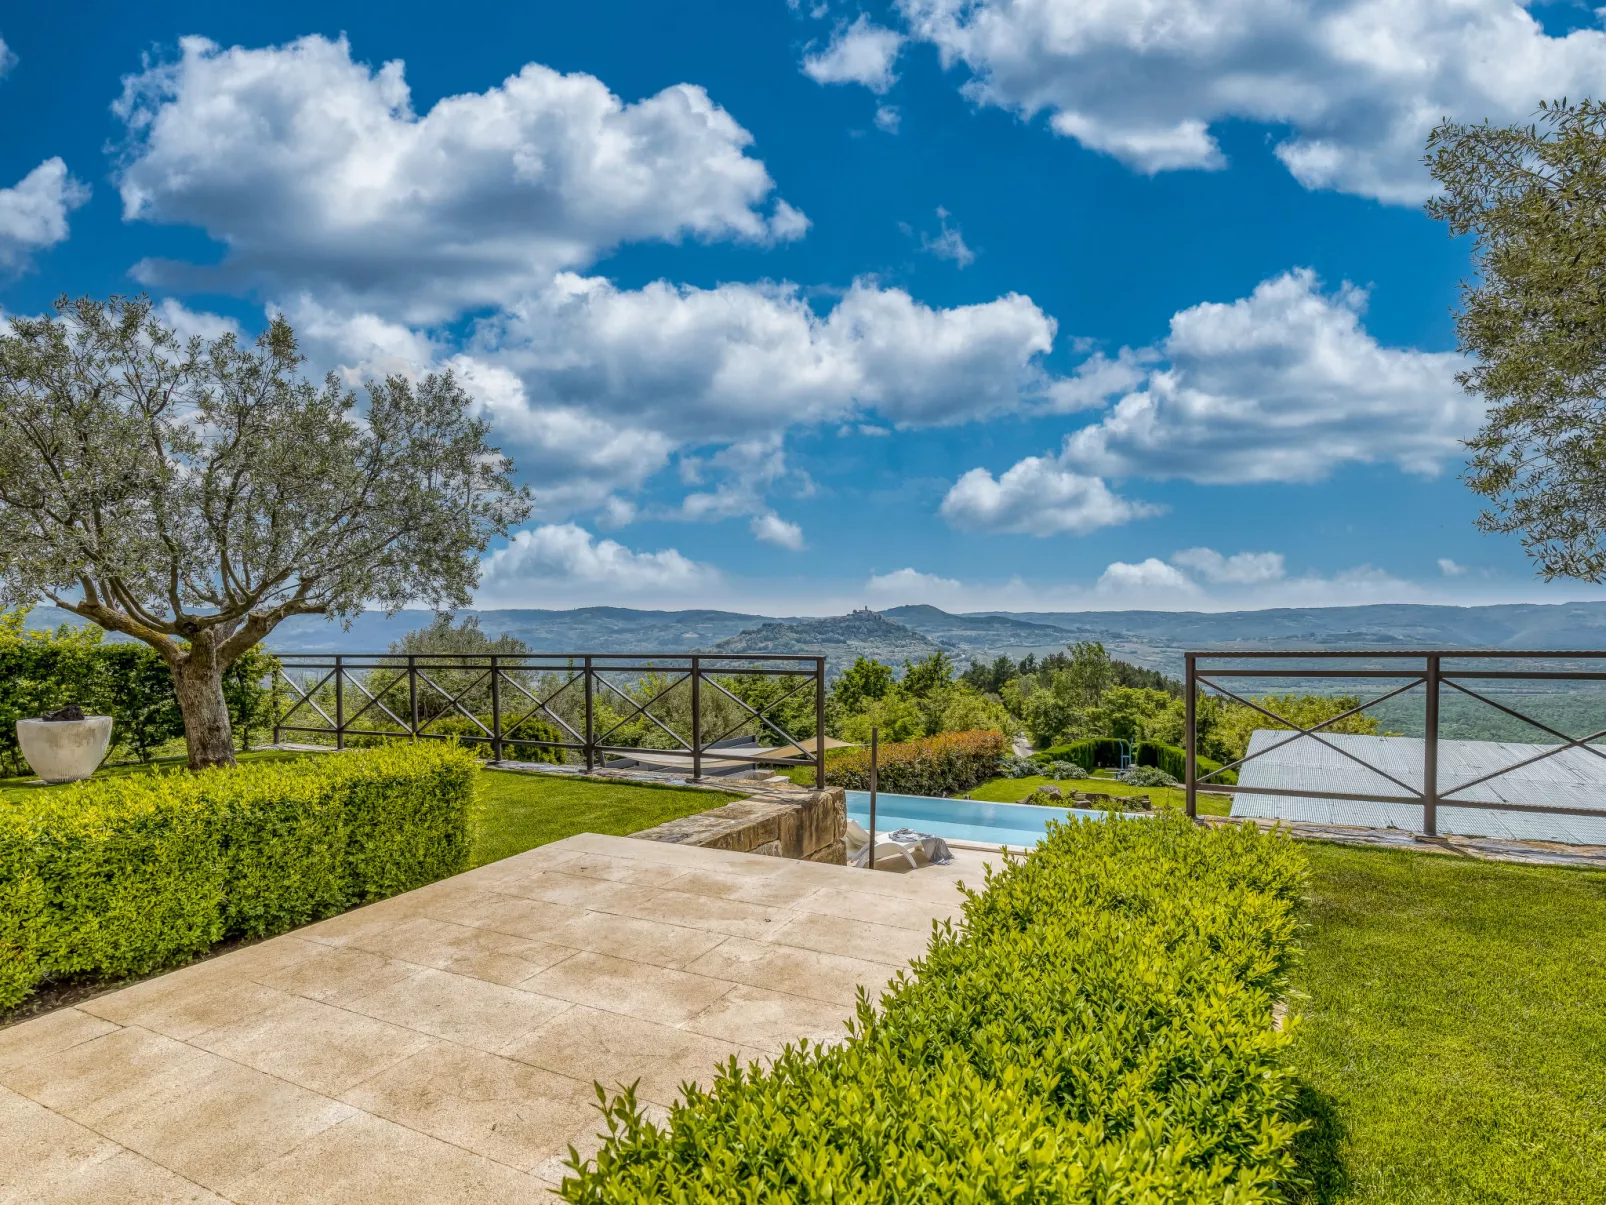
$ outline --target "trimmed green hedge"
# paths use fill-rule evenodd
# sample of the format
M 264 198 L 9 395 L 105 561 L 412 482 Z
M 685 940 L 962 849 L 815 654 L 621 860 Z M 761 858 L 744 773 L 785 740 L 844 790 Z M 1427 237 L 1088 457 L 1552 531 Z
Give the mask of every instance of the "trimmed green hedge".
M 469 813 L 477 764 L 471 753 L 454 744 L 420 743 L 284 763 L 247 764 L 232 769 L 96 780 L 16 804 L 0 804 L 0 1008 L 18 1003 L 42 980 L 84 972 L 111 978 L 146 973 L 202 953 L 222 939 L 269 935 L 457 873 L 466 867 L 470 849 Z
M 1119 766 L 1122 752 L 1122 742 L 1115 738 L 1107 737 L 1093 737 L 1055 746 L 1031 754 L 1033 760 L 1046 764 L 1054 761 L 1071 762 L 1079 765 L 1090 772 L 1099 767 Z
M 1135 755 L 1136 764 L 1155 766 L 1170 774 L 1180 782 L 1185 781 L 1186 769 L 1186 751 L 1180 747 L 1146 741 L 1138 743 Z M 1223 763 L 1203 756 L 1196 756 L 1197 774 L 1203 786 L 1234 785 L 1237 781 L 1237 773 L 1231 770 L 1206 780 L 1206 775 L 1219 769 Z
M 1008 741 L 1003 734 L 994 730 L 978 730 L 969 732 L 945 733 L 906 742 L 880 744 L 877 751 L 878 789 L 885 792 L 935 796 L 945 796 L 972 788 L 996 775 L 1000 759 L 1009 751 Z M 867 744 L 827 756 L 825 780 L 828 785 L 867 791 L 870 785 L 870 758 Z
M 1055 824 L 1036 852 L 988 875 L 985 891 L 967 894 L 962 928 L 936 926 L 927 955 L 873 1007 L 863 998 L 844 1045 L 788 1047 L 769 1068 L 728 1063 L 708 1089 L 693 1088 L 661 1129 L 646 1121 L 630 1093 L 605 1102 L 609 1136 L 591 1165 L 574 1154 L 562 1194 L 573 1203 L 915 1202 L 1250 1203 L 1279 1201 L 1293 1177 L 1293 1082 L 1284 1057 L 1289 1035 L 1273 1028 L 1273 1004 L 1284 993 L 1306 874 L 1303 856 L 1287 837 L 1240 826 L 1206 831 L 1174 816 Z
M 170 671 L 155 650 L 141 643 L 105 640 L 103 631 L 92 625 L 81 628 L 63 626 L 54 633 L 25 629 L 26 610 L 0 613 L 0 775 L 24 775 L 28 769 L 16 741 L 16 722 L 75 702 L 88 713 L 109 715 L 113 718 L 111 761 L 133 755 L 143 762 L 151 760 L 163 744 L 185 734 Z M 240 747 L 249 750 L 252 734 L 259 736 L 270 721 L 271 691 L 265 684 L 279 663 L 258 645 L 249 650 L 225 671 L 223 684 L 233 732 Z
M 1108 737 L 1084 739 L 1038 751 L 1031 755 L 1033 760 L 1046 764 L 1055 761 L 1074 762 L 1090 772 L 1097 768 L 1119 766 L 1122 750 L 1120 740 Z M 1185 780 L 1185 750 L 1180 747 L 1149 741 L 1139 741 L 1132 749 L 1134 764 L 1155 766 L 1170 774 L 1180 782 Z M 1222 763 L 1199 755 L 1196 760 L 1201 781 L 1209 772 L 1219 770 Z M 1228 771 L 1204 782 L 1206 786 L 1232 785 L 1238 781 L 1235 771 Z

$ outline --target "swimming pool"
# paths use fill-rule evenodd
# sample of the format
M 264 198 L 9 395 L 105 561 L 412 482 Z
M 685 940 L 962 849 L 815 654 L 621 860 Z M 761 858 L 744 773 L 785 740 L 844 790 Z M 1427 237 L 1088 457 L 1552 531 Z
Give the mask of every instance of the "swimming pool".
M 905 827 L 949 840 L 990 845 L 1034 846 L 1044 836 L 1048 819 L 1099 818 L 1105 813 L 1095 810 L 881 793 L 877 797 L 876 827 L 878 834 Z M 869 791 L 846 791 L 848 816 L 863 827 L 869 828 Z

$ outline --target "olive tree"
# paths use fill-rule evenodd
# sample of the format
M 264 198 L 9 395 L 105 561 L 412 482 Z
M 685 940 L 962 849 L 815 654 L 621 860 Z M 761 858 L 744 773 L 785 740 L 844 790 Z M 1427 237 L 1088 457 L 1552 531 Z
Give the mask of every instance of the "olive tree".
M 1542 104 L 1533 124 L 1504 126 L 1444 122 L 1430 134 L 1426 163 L 1443 191 L 1426 205 L 1429 215 L 1444 221 L 1453 235 L 1472 235 L 1476 277 L 1462 286 L 1457 326 L 1459 347 L 1473 358 L 1459 378 L 1464 388 L 1489 403 L 1484 426 L 1469 445 L 1468 485 L 1491 502 L 1478 521 L 1489 532 L 1517 533 L 1544 578 L 1606 579 L 1606 300 L 1606 106 L 1599 101 Z
M 182 338 L 159 318 L 147 298 L 61 299 L 45 318 L 13 318 L 0 339 L 0 604 L 23 605 L 44 598 L 103 627 L 142 640 L 157 650 L 173 675 L 192 769 L 233 763 L 222 671 L 291 615 L 350 616 L 368 605 L 394 611 L 416 600 L 444 607 L 467 605 L 487 541 L 528 515 L 527 495 L 510 481 L 512 463 L 487 444 L 487 428 L 450 374 L 366 383 L 363 403 L 332 374 L 320 384 L 304 378 L 293 329 L 280 317 L 256 340 Z

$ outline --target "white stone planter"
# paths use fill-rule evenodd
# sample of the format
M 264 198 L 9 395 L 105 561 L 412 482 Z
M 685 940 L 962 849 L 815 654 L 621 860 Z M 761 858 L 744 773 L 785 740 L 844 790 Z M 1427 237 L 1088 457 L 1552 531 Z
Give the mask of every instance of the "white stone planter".
M 108 716 L 88 716 L 81 720 L 49 721 L 34 719 L 19 720 L 16 725 L 18 742 L 23 755 L 35 772 L 47 783 L 65 783 L 89 778 L 99 766 L 108 749 L 112 730 L 112 718 Z

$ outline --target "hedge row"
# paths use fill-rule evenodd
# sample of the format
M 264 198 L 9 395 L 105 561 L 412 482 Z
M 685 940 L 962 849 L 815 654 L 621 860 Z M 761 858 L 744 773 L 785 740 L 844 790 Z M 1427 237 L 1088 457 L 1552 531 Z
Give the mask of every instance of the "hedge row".
M 609 1135 L 591 1164 L 572 1154 L 562 1196 L 577 1205 L 670 1201 L 690 1205 L 746 1202 L 908 1202 L 1251 1203 L 1280 1201 L 1293 1179 L 1293 1085 L 1284 1058 L 1288 1036 L 1273 1028 L 1273 1004 L 1284 992 L 1305 878 L 1304 858 L 1286 837 L 1245 827 L 1203 830 L 1175 815 L 1146 820 L 1096 820 L 1054 826 L 1033 855 L 1010 861 L 965 901 L 963 927 L 935 927 L 927 955 L 873 1007 L 863 997 L 844 1045 L 788 1047 L 769 1068 L 728 1063 L 707 1090 L 693 1088 L 659 1129 L 646 1120 L 630 1093 L 604 1102 Z
M 1138 742 L 1135 757 L 1138 764 L 1156 766 L 1181 782 L 1186 780 L 1186 751 L 1180 747 L 1152 742 Z M 1234 785 L 1237 781 L 1237 772 L 1229 770 L 1206 780 L 1206 775 L 1219 769 L 1223 763 L 1201 756 L 1196 756 L 1197 774 L 1205 786 Z
M 183 735 L 184 728 L 169 669 L 154 649 L 139 643 L 107 641 L 98 627 L 63 627 L 52 633 L 25 629 L 26 611 L 0 612 L 0 774 L 21 775 L 28 769 L 16 742 L 16 722 L 74 702 L 89 713 L 110 715 L 113 719 L 111 759 L 130 756 L 147 762 L 165 743 Z M 233 730 L 242 747 L 249 748 L 253 734 L 260 737 L 271 723 L 272 692 L 265 685 L 277 662 L 258 646 L 250 650 L 224 673 L 224 691 Z
M 1055 761 L 1071 762 L 1079 765 L 1090 772 L 1096 768 L 1118 766 L 1124 749 L 1130 748 L 1114 737 L 1087 738 L 1041 750 L 1032 754 L 1032 759 L 1045 764 Z
M 946 733 L 902 743 L 881 744 L 878 749 L 878 789 L 893 793 L 943 796 L 970 789 L 997 775 L 999 759 L 1009 751 L 1005 735 L 991 729 L 970 732 Z M 827 784 L 866 791 L 870 785 L 870 752 L 867 745 L 827 758 L 826 779 Z
M 1096 736 L 1034 752 L 1031 758 L 1045 764 L 1055 761 L 1074 762 L 1090 772 L 1097 768 L 1119 766 L 1123 750 L 1122 742 L 1116 738 Z M 1148 741 L 1138 741 L 1135 746 L 1129 746 L 1135 764 L 1159 767 L 1182 782 L 1185 778 L 1185 750 L 1177 746 Z M 1199 777 L 1203 780 L 1206 774 L 1220 769 L 1222 763 L 1199 755 L 1196 760 Z M 1237 783 L 1236 772 L 1228 771 L 1209 780 L 1205 785 L 1228 785 Z
M 199 773 L 154 774 L 96 780 L 0 808 L 0 1008 L 18 1003 L 42 980 L 83 973 L 111 978 L 146 973 L 202 953 L 224 938 L 267 936 L 464 870 L 470 850 L 469 811 L 477 762 L 456 744 L 421 743 L 285 763 L 257 763 Z

